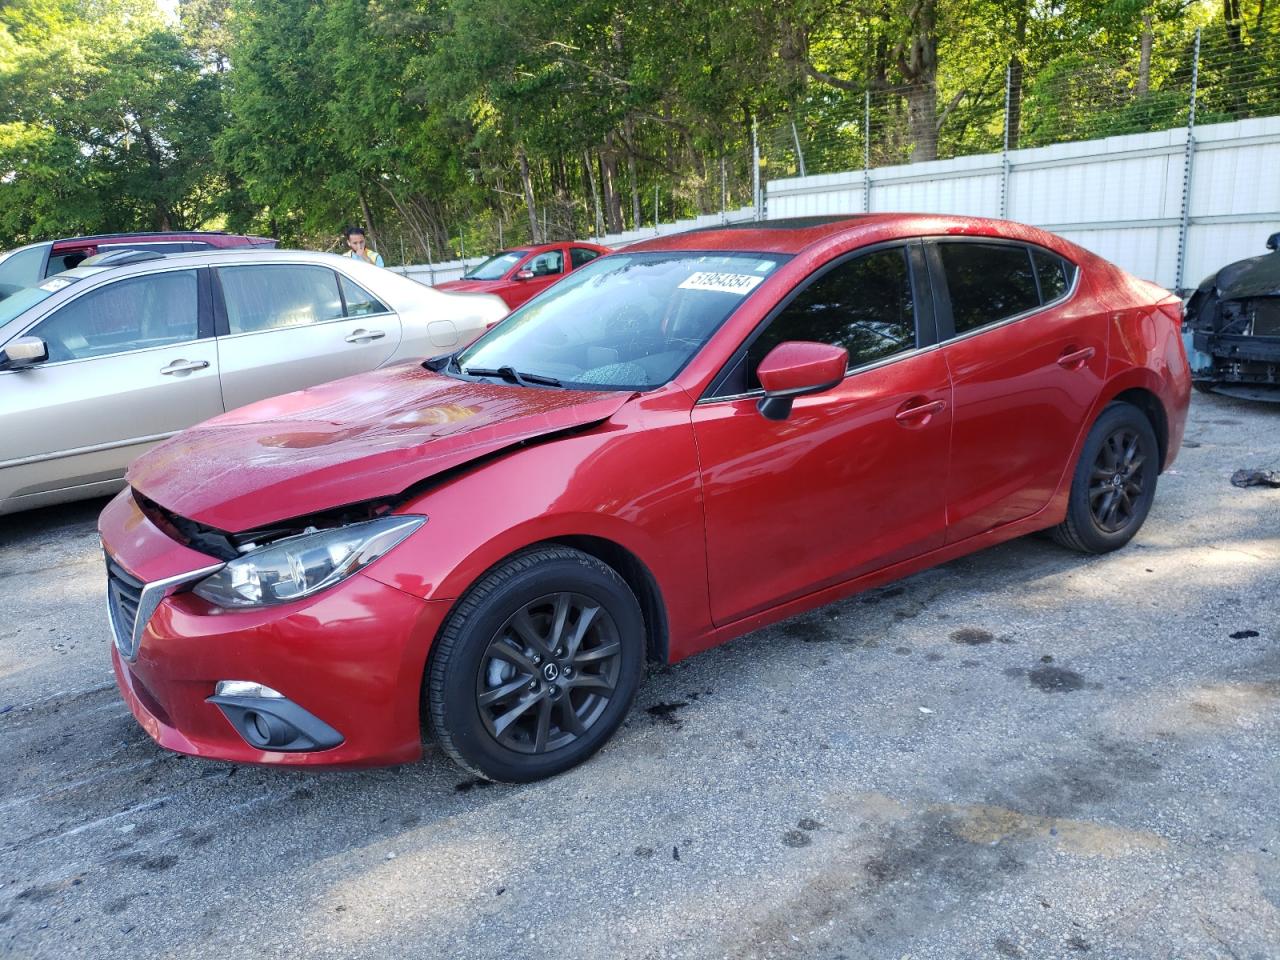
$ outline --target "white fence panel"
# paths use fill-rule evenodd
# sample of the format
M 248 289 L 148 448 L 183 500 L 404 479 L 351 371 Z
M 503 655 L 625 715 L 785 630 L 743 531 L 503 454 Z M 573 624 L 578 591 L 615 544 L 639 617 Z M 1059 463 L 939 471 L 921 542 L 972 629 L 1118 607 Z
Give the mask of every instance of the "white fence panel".
M 767 214 L 770 219 L 796 216 L 861 213 L 863 184 L 870 182 L 870 210 L 1001 216 L 1001 186 L 1007 217 L 1053 231 L 1115 262 L 1136 275 L 1172 287 L 1178 274 L 1178 243 L 1182 222 L 1186 131 L 1178 129 L 1008 152 L 1006 182 L 1002 154 L 992 154 L 861 171 L 768 181 Z M 1265 237 L 1280 229 L 1280 116 L 1196 127 L 1188 211 L 1189 220 L 1183 286 L 1194 286 L 1205 276 L 1229 262 L 1265 252 Z

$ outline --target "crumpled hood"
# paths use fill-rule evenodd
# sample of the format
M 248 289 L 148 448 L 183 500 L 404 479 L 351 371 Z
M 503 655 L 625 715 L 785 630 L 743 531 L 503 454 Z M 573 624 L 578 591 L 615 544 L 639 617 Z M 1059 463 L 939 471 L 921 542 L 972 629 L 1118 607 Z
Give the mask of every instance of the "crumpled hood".
M 228 532 L 238 532 L 336 507 L 399 493 L 421 480 L 521 441 L 608 419 L 632 396 L 620 391 L 594 392 L 522 387 L 497 383 L 460 381 L 413 365 L 391 367 L 251 404 L 200 424 L 169 439 L 132 463 L 126 480 L 142 494 L 176 514 Z
M 1280 251 L 1236 262 L 1221 269 L 1213 278 L 1221 300 L 1241 299 L 1264 296 L 1280 296 Z
M 455 293 L 471 293 L 475 292 L 486 293 L 494 293 L 502 285 L 500 281 L 480 281 L 460 279 L 434 285 L 434 289 Z

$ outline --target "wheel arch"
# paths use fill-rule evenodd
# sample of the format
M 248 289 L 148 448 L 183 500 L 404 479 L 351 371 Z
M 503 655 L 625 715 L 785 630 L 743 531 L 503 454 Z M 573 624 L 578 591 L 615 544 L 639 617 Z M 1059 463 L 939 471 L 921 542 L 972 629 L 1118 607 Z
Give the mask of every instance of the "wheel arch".
M 640 605 L 645 627 L 646 660 L 664 664 L 668 662 L 670 629 L 666 602 L 656 577 L 635 552 L 617 541 L 603 536 L 582 534 L 555 534 L 529 541 L 517 547 L 510 548 L 474 573 L 449 603 L 449 611 L 441 622 L 441 629 L 474 585 L 484 579 L 489 572 L 521 554 L 541 547 L 560 546 L 578 550 L 599 560 L 614 569 L 633 592 Z M 424 673 L 429 671 L 429 663 L 437 647 L 433 641 Z
M 579 550 L 598 559 L 613 568 L 626 582 L 640 603 L 646 631 L 646 660 L 666 665 L 669 658 L 669 626 L 665 602 L 656 578 L 641 559 L 623 545 L 603 537 L 583 535 L 570 535 L 553 538 L 531 546 L 557 544 Z
M 1156 436 L 1158 446 L 1161 472 L 1165 469 L 1169 462 L 1170 437 L 1169 432 L 1169 417 L 1163 403 L 1155 391 L 1146 386 L 1136 385 L 1121 389 L 1110 395 L 1095 413 L 1091 421 L 1090 426 L 1108 405 L 1118 402 L 1124 402 L 1136 407 L 1146 416 Z

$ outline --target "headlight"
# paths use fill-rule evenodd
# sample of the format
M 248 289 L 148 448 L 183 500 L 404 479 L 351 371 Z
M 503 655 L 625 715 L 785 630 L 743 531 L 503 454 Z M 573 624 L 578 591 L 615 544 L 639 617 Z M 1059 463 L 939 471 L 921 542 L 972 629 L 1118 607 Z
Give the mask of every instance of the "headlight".
M 192 592 L 223 608 L 254 607 L 286 602 L 309 596 L 339 583 L 392 549 L 426 521 L 423 516 L 391 516 L 292 537 L 255 550 L 227 563 L 224 567 L 198 584 Z

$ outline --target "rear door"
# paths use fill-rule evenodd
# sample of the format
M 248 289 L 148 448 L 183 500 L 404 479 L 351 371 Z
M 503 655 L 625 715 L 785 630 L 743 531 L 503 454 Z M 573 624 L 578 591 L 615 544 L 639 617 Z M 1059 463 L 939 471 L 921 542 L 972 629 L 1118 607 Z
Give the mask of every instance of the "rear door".
M 923 256 L 919 246 L 895 244 L 835 260 L 813 275 L 739 353 L 722 378 L 695 407 L 692 415 L 702 471 L 712 615 L 719 625 L 941 546 L 945 529 L 945 478 L 951 422 L 950 389 L 945 364 L 936 345 Z M 755 409 L 761 394 L 754 370 L 771 348 L 786 340 L 818 341 L 847 348 L 851 366 L 842 384 L 825 393 L 796 399 L 790 416 L 780 423 L 766 419 Z
M 954 386 L 955 419 L 948 487 L 948 542 L 959 540 L 1028 516 L 1045 506 L 1060 481 L 1077 437 L 1101 387 L 1107 360 L 1108 313 L 1096 311 L 1089 298 L 1077 294 L 1079 268 L 1048 250 L 1019 243 L 977 238 L 940 240 L 928 243 L 944 353 Z
M 222 411 L 217 352 L 213 337 L 206 272 L 187 268 L 125 278 L 92 289 L 54 309 L 23 333 L 47 341 L 49 360 L 24 370 L 0 372 L 0 421 L 5 424 L 0 466 L 0 496 L 5 498 L 118 479 L 129 462 L 155 442 Z
M 224 403 L 228 410 L 268 397 L 374 369 L 392 357 L 401 340 L 400 318 L 359 285 L 325 265 L 271 263 L 218 267 L 215 272 L 215 307 L 218 312 L 218 343 Z

